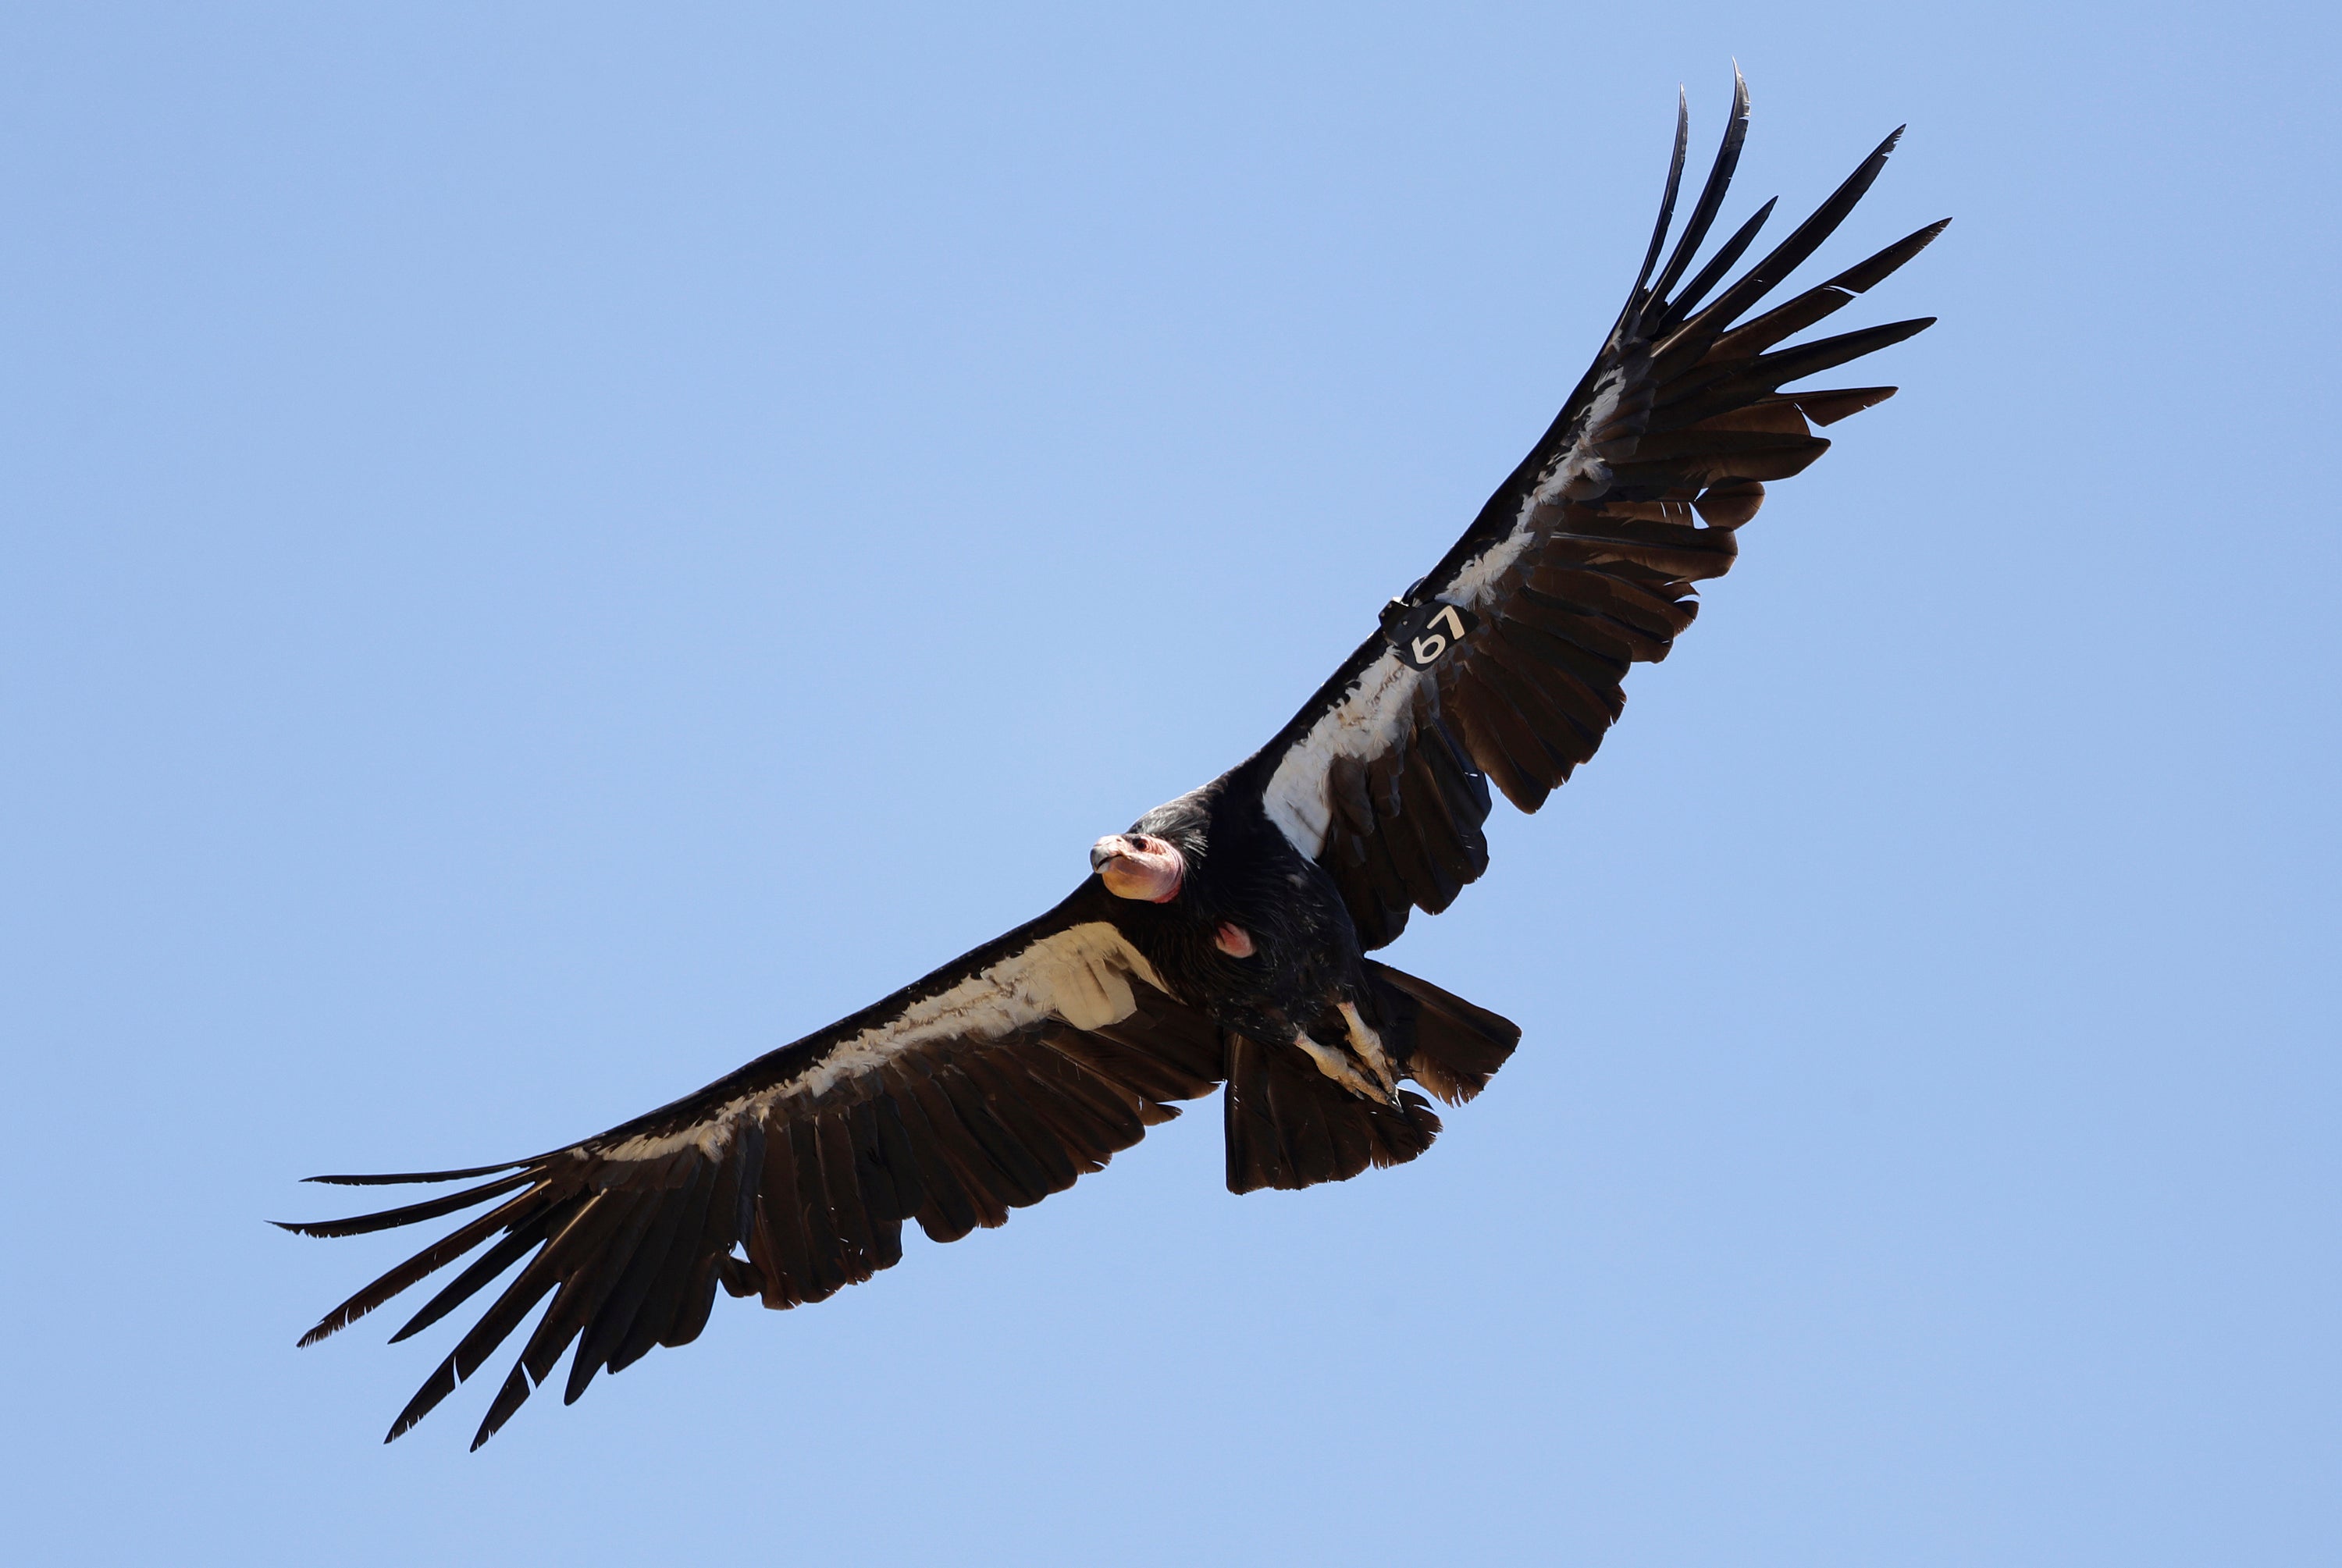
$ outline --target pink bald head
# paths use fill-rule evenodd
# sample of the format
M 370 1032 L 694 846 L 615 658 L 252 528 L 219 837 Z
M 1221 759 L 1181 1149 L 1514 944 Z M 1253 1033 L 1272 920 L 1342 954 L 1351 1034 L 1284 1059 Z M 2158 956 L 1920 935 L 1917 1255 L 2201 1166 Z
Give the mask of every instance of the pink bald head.
M 1166 904 L 1177 896 L 1186 874 L 1184 858 L 1176 846 L 1163 839 L 1145 834 L 1111 834 L 1097 840 L 1091 852 L 1091 863 L 1110 892 L 1118 897 Z

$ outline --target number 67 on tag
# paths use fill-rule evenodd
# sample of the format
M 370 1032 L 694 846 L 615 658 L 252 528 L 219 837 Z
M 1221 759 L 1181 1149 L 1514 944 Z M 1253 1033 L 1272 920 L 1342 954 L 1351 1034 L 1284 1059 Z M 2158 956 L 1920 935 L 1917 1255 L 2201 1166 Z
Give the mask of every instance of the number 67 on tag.
M 1382 624 L 1385 637 L 1408 664 L 1418 670 L 1428 670 L 1476 627 L 1479 619 L 1469 611 L 1456 604 L 1432 600 L 1407 609 L 1394 604 Z

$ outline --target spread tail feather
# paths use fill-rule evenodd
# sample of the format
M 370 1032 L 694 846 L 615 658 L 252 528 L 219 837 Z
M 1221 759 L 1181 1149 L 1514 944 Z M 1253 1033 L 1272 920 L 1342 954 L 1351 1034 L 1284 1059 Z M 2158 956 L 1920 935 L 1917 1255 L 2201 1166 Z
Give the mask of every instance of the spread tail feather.
M 1401 1089 L 1396 1108 L 1360 1096 L 1324 1074 L 1308 1058 L 1291 1046 L 1267 1046 L 1239 1034 L 1227 1034 L 1225 1114 L 1227 1186 L 1237 1194 L 1266 1187 L 1289 1190 L 1347 1179 L 1368 1168 L 1406 1163 L 1430 1146 L 1441 1124 L 1423 1096 Z
M 1292 1190 L 1349 1178 L 1368 1168 L 1410 1162 L 1431 1145 L 1442 1124 L 1424 1096 L 1401 1089 L 1396 1108 L 1359 1095 L 1329 1078 L 1298 1051 L 1228 1033 L 1226 1039 L 1225 1126 L 1227 1186 L 1237 1194 L 1263 1188 Z M 1512 1022 L 1412 975 L 1368 959 L 1365 965 L 1379 1003 L 1381 1041 L 1403 1073 L 1450 1105 L 1476 1097 L 1517 1046 L 1522 1032 Z
M 1386 1024 L 1385 1041 L 1409 1076 L 1446 1104 L 1461 1104 L 1476 1096 L 1517 1045 L 1522 1031 L 1510 1021 L 1418 978 L 1368 959 L 1366 967 L 1378 991 Z

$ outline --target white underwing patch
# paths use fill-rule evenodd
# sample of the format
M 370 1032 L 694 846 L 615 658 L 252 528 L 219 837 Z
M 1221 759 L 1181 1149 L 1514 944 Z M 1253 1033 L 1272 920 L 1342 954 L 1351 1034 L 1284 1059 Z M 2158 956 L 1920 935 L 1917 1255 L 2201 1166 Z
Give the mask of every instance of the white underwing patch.
M 1386 648 L 1366 668 L 1347 694 L 1321 717 L 1279 763 L 1263 794 L 1266 813 L 1303 855 L 1314 860 L 1322 849 L 1332 814 L 1328 774 L 1337 756 L 1375 757 L 1404 741 L 1403 727 L 1411 723 L 1413 699 L 1423 674 L 1406 666 L 1395 651 Z
M 1336 759 L 1346 755 L 1370 762 L 1406 742 L 1411 733 L 1414 702 L 1419 682 L 1429 677 L 1409 667 L 1396 651 L 1386 648 L 1281 759 L 1263 794 L 1265 812 L 1302 854 L 1314 860 L 1321 854 L 1333 815 L 1329 772 Z M 1495 598 L 1501 579 L 1539 539 L 1538 511 L 1560 500 L 1567 487 L 1600 466 L 1587 438 L 1613 417 L 1624 391 L 1624 367 L 1614 365 L 1598 382 L 1575 442 L 1543 474 L 1523 500 L 1508 534 L 1461 567 L 1446 584 L 1427 586 L 1426 593 L 1478 613 Z
M 1477 611 L 1494 598 L 1500 579 L 1537 541 L 1536 512 L 1561 500 L 1566 488 L 1601 465 L 1591 451 L 1588 435 L 1606 425 L 1615 413 L 1624 389 L 1623 368 L 1615 365 L 1599 380 L 1576 439 L 1522 500 L 1513 527 L 1504 538 L 1466 564 L 1441 595 Z
M 687 1129 L 659 1136 L 636 1136 L 605 1152 L 609 1159 L 628 1161 L 654 1159 L 691 1144 L 711 1157 L 720 1154 L 743 1114 L 760 1114 L 782 1099 L 816 1096 L 837 1084 L 877 1070 L 901 1053 L 944 1040 L 997 1040 L 1055 1015 L 1077 1029 L 1096 1029 L 1120 1022 L 1137 1010 L 1131 976 L 1168 992 L 1150 964 L 1111 924 L 1095 921 L 1052 934 L 935 994 L 910 1004 L 893 1018 L 836 1043 L 807 1070 L 781 1084 L 729 1101 Z

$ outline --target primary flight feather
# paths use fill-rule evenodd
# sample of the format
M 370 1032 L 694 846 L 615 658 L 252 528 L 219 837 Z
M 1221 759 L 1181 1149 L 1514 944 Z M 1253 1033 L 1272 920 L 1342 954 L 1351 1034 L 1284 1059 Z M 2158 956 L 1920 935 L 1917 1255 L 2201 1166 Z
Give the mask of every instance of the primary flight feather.
M 1837 229 L 1882 169 L 1900 131 L 1886 139 L 1807 220 L 1719 291 L 1772 211 L 1768 201 L 1686 280 L 1720 211 L 1747 129 L 1748 95 L 1736 75 L 1732 113 L 1713 166 L 1672 250 L 1666 248 L 1688 142 L 1682 106 L 1659 220 L 1617 325 L 1550 427 L 1432 571 L 1381 611 L 1379 625 L 1266 746 L 1216 779 L 1096 842 L 1088 878 L 1055 908 L 877 1003 L 661 1108 L 575 1144 L 523 1161 L 459 1171 L 312 1179 L 356 1185 L 486 1179 L 446 1195 L 366 1215 L 285 1227 L 318 1237 L 362 1234 L 494 1204 L 329 1312 L 300 1343 L 325 1338 L 446 1266 L 479 1253 L 392 1337 L 420 1333 L 520 1265 L 397 1417 L 388 1438 L 409 1430 L 546 1303 L 476 1432 L 483 1443 L 570 1354 L 565 1400 L 650 1351 L 696 1338 L 720 1288 L 779 1309 L 820 1300 L 899 1261 L 905 1221 L 947 1243 L 1069 1185 L 1221 1084 L 1229 1189 L 1301 1188 L 1416 1158 L 1441 1127 L 1415 1083 L 1452 1105 L 1478 1094 L 1520 1038 L 1507 1020 L 1365 956 L 1396 938 L 1415 908 L 1438 914 L 1486 868 L 1490 784 L 1531 814 L 1594 753 L 1624 705 L 1619 683 L 1632 663 L 1661 660 L 1696 612 L 1694 584 L 1726 573 L 1770 482 L 1798 474 L 1830 444 L 1811 432 L 1891 396 L 1892 386 L 1781 391 L 1925 329 L 1925 317 L 1778 347 L 1896 271 L 1945 226 L 1931 225 L 1759 315 L 1754 308 Z

